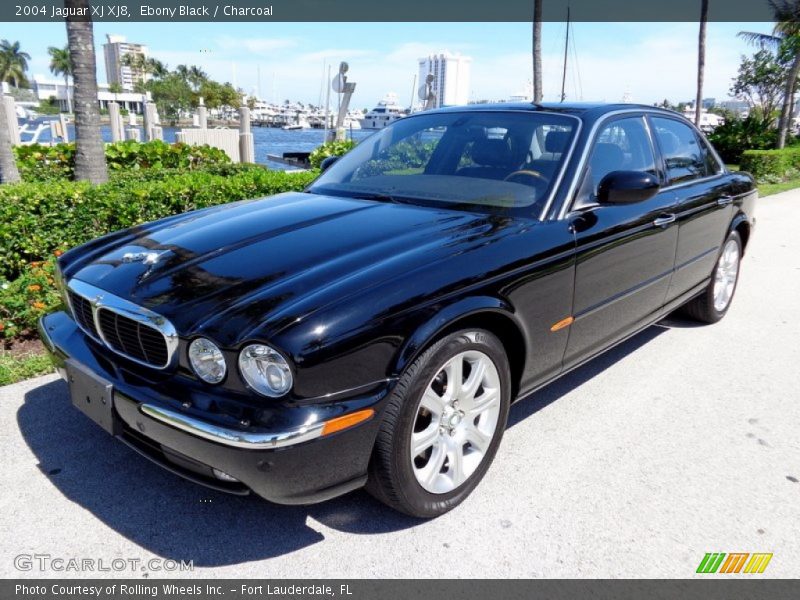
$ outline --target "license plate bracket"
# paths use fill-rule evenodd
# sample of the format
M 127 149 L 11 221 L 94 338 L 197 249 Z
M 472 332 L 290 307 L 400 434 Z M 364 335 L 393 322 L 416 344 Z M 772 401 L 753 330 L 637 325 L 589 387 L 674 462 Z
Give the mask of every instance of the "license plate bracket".
M 113 405 L 113 385 L 101 377 L 92 372 L 82 365 L 74 361 L 68 359 L 65 363 L 72 404 L 111 435 L 117 435 L 118 424 L 114 416 Z

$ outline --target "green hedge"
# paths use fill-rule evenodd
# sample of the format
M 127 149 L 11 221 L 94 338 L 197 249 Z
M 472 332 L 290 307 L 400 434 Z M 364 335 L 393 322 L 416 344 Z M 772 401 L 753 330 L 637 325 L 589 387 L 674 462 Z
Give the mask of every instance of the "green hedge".
M 160 141 L 142 142 L 127 141 L 108 144 L 104 147 L 108 167 L 111 173 L 128 170 L 168 169 L 177 168 L 187 170 L 204 168 L 208 166 L 230 163 L 230 159 L 222 150 L 208 146 L 196 146 L 179 143 L 171 144 Z M 60 179 L 72 179 L 74 170 L 75 145 L 62 143 L 53 146 L 37 144 L 15 146 L 14 149 L 20 173 L 24 181 L 50 181 Z
M 312 168 L 319 168 L 324 159 L 331 156 L 341 156 L 356 146 L 356 142 L 352 140 L 340 140 L 338 141 L 325 142 L 310 153 L 309 160 Z
M 232 165 L 228 164 L 192 171 L 162 169 L 121 174 L 105 184 L 94 186 L 84 182 L 60 181 L 0 185 L 0 339 L 31 335 L 34 331 L 36 320 L 59 305 L 59 298 L 53 287 L 53 264 L 55 257 L 65 250 L 107 233 L 178 213 L 239 200 L 304 189 L 318 173 L 312 171 L 292 173 L 268 170 L 256 165 Z
M 752 174 L 759 182 L 770 182 L 781 181 L 795 174 L 800 168 L 800 147 L 790 147 L 779 150 L 747 150 L 742 153 L 740 165 L 741 170 Z

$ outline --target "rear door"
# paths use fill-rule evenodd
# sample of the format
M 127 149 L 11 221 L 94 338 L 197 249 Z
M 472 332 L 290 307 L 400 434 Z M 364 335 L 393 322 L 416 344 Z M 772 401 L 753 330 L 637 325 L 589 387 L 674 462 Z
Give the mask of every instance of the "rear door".
M 564 363 L 567 369 L 637 330 L 662 308 L 674 265 L 678 231 L 675 224 L 676 195 L 671 191 L 662 191 L 648 201 L 627 205 L 599 205 L 596 201 L 597 186 L 604 176 L 613 171 L 622 170 L 646 171 L 663 178 L 646 120 L 643 115 L 626 115 L 607 122 L 600 126 L 589 155 L 590 160 L 570 219 L 576 236 L 577 256 L 573 317 Z
M 707 143 L 688 123 L 678 119 L 650 115 L 651 128 L 662 155 L 669 189 L 677 196 L 676 216 L 678 223 L 678 240 L 674 272 L 667 296 L 667 301 L 672 300 L 704 282 L 711 274 L 732 218 L 733 210 L 732 204 L 734 191 L 729 177 L 725 175 L 724 169 Z

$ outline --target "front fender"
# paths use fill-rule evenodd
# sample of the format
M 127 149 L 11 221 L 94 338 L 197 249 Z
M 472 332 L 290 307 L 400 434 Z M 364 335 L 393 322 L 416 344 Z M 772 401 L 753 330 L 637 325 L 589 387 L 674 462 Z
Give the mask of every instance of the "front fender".
M 455 323 L 483 313 L 492 313 L 497 314 L 511 321 L 519 331 L 522 339 L 528 339 L 524 333 L 525 329 L 523 324 L 515 313 L 513 306 L 504 299 L 488 296 L 474 296 L 460 299 L 446 306 L 440 310 L 432 317 L 419 326 L 410 336 L 406 338 L 398 353 L 392 369 L 392 376 L 398 376 L 434 341 L 439 337 L 440 333 L 451 327 Z

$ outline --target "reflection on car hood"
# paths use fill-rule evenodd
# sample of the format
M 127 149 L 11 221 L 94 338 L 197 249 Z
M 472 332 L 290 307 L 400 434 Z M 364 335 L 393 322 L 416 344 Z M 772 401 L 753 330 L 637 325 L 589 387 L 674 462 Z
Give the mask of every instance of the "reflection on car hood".
M 213 329 L 222 343 L 235 343 L 241 335 L 269 320 L 274 329 L 297 320 L 316 309 L 351 296 L 382 281 L 389 281 L 405 272 L 465 251 L 465 244 L 478 244 L 482 233 L 492 229 L 491 217 L 480 214 L 302 193 L 289 193 L 269 198 L 217 207 L 138 227 L 81 252 L 66 266 L 68 277 L 74 277 L 163 314 L 185 335 Z

